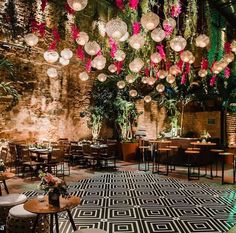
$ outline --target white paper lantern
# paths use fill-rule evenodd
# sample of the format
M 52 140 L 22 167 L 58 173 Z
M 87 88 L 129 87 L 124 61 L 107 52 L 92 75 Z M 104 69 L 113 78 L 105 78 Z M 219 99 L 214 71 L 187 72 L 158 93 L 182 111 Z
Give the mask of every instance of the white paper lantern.
M 151 86 L 154 85 L 154 84 L 156 80 L 154 77 L 149 77 L 147 81 L 147 84 Z
M 61 64 L 64 66 L 67 66 L 69 63 L 70 62 L 69 59 L 66 59 L 62 57 L 60 57 L 59 62 Z
M 126 79 L 127 82 L 131 84 L 131 82 L 132 84 L 135 80 L 134 76 L 129 74 L 130 75 L 127 75 L 125 79 Z
M 160 79 L 164 79 L 167 75 L 168 74 L 167 71 L 163 70 L 159 70 L 158 75 L 158 76 Z
M 58 73 L 56 69 L 54 68 L 49 68 L 47 71 L 47 75 L 51 78 L 56 78 L 58 75 Z
M 148 80 L 148 77 L 142 77 L 142 83 L 146 84 Z
M 147 103 L 151 102 L 152 99 L 151 96 L 148 95 L 144 97 L 144 101 Z
M 234 55 L 231 51 L 230 53 L 225 54 L 223 57 L 224 60 L 228 63 L 232 62 L 234 59 Z
M 156 90 L 160 93 L 164 92 L 165 88 L 166 87 L 162 84 L 158 84 L 156 87 Z
M 90 41 L 86 43 L 84 47 L 85 50 L 89 55 L 93 56 L 97 54 L 100 50 L 100 45 L 95 41 Z
M 60 54 L 61 54 L 61 58 L 62 56 L 63 58 L 68 60 L 72 58 L 73 54 L 73 52 L 68 48 L 66 48 L 62 50 Z
M 152 30 L 158 26 L 160 19 L 159 21 L 159 16 L 156 14 L 152 12 L 149 12 L 145 14 L 141 17 L 141 24 L 145 29 L 149 31 Z
M 120 42 L 124 42 L 125 41 L 129 38 L 129 33 L 127 31 L 124 36 L 119 39 Z
M 229 63 L 223 59 L 221 59 L 219 63 L 219 64 L 222 68 L 222 70 L 226 68 L 227 67 Z
M 89 41 L 89 37 L 87 33 L 85 32 L 79 32 L 79 35 L 77 39 L 76 38 L 76 42 L 80 45 L 83 46 Z
M 232 52 L 236 53 L 236 40 L 233 40 L 231 43 L 231 48 Z
M 193 64 L 195 62 L 195 58 L 196 57 L 192 56 L 189 61 L 189 64 Z
M 119 89 L 123 89 L 126 85 L 124 81 L 122 80 L 123 81 L 119 81 L 117 82 L 117 86 Z
M 129 39 L 129 45 L 136 50 L 138 50 L 144 46 L 145 42 L 145 38 L 140 34 L 134 34 L 136 35 L 132 35 Z
M 184 50 L 185 46 L 186 48 L 187 43 L 185 39 L 181 36 L 177 36 L 170 41 L 170 46 L 174 51 L 179 52 L 183 50 Z
M 111 73 L 115 73 L 117 71 L 117 67 L 113 64 L 111 64 L 108 68 L 108 69 Z
M 106 28 L 106 32 L 108 36 L 113 38 L 114 39 L 118 40 L 122 38 L 127 32 L 127 26 L 125 22 L 120 19 L 113 19 L 108 22 L 107 21 Z
M 165 31 L 161 28 L 158 28 L 154 29 L 151 33 L 151 38 L 156 42 L 161 42 L 165 37 Z
M 117 50 L 115 54 L 115 57 L 114 58 L 118 61 L 123 61 L 124 60 L 126 56 L 125 52 L 124 52 L 121 50 Z
M 169 72 L 171 75 L 175 75 L 175 76 L 180 74 L 181 72 L 180 68 L 176 65 L 172 65 L 169 70 Z
M 171 74 L 168 74 L 166 78 L 166 81 L 171 84 L 173 84 L 175 81 L 175 76 Z
M 59 54 L 55 51 L 48 51 L 44 52 L 44 58 L 47 62 L 51 63 L 55 63 L 58 59 L 59 58 Z
M 107 78 L 107 76 L 103 73 L 102 73 L 98 75 L 97 79 L 101 82 L 105 82 Z
M 183 51 L 180 55 L 181 60 L 184 62 L 189 62 L 193 57 L 192 51 L 191 53 L 189 50 L 185 50 L 187 51 Z
M 176 26 L 176 22 L 175 19 L 171 18 L 167 18 L 167 19 L 163 21 L 163 27 L 164 29 L 168 27 L 171 27 L 173 30 Z
M 85 81 L 87 81 L 89 78 L 89 76 L 87 72 L 85 71 L 79 74 L 79 76 L 80 80 Z
M 137 91 L 133 89 L 129 91 L 129 95 L 132 97 L 136 97 L 138 93 L 137 92 Z
M 210 40 L 208 36 L 204 34 L 199 35 L 196 39 L 196 46 L 199 47 L 203 48 L 207 46 L 209 44 Z
M 92 67 L 97 68 L 95 69 L 101 70 L 105 67 L 106 63 L 106 58 L 102 55 L 97 55 L 92 61 Z
M 80 11 L 82 10 L 87 6 L 88 0 L 67 0 L 68 5 L 75 11 Z
M 203 69 L 199 70 L 198 74 L 200 77 L 204 77 L 207 76 L 207 72 L 208 74 L 207 70 Z
M 39 39 L 38 36 L 34 35 L 36 34 L 30 33 L 26 35 L 25 35 L 24 39 L 25 39 L 26 44 L 30 46 L 34 46 L 38 43 Z
M 142 59 L 138 58 L 136 58 L 129 64 L 129 68 L 132 72 L 137 73 L 141 70 L 144 65 L 144 61 L 143 63 Z
M 162 59 L 161 55 L 160 54 L 156 52 L 157 53 L 153 53 L 151 56 L 151 61 L 156 64 L 160 62 Z

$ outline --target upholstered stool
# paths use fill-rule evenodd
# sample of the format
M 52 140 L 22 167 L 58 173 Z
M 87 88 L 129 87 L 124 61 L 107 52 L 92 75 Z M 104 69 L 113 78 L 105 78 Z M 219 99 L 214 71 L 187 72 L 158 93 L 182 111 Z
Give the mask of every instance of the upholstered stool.
M 215 158 L 215 165 L 216 173 L 215 177 L 218 177 L 218 167 L 219 153 L 223 153 L 225 151 L 221 149 L 211 149 L 210 151 Z
M 224 182 L 225 164 L 225 158 L 229 156 L 232 156 L 233 158 L 233 182 L 229 184 L 235 184 L 235 174 L 236 176 L 235 169 L 235 157 L 233 153 L 227 152 L 221 152 L 223 153 L 219 153 L 219 157 L 220 156 L 222 160 L 220 161 L 222 161 L 221 165 L 222 169 L 221 167 L 222 171 L 222 184 L 226 184 L 225 180 Z
M 75 231 L 74 233 L 108 233 L 105 231 L 100 229 L 86 228 L 88 229 L 83 229 Z
M 24 203 L 27 199 L 27 197 L 23 194 L 8 194 L 10 195 L 0 196 L 0 217 L 1 221 L 5 224 L 8 214 L 9 210 L 14 206 Z
M 7 219 L 6 228 L 6 233 L 22 233 L 31 232 L 36 218 L 36 214 L 31 213 L 25 210 L 22 203 L 10 209 L 9 212 Z M 41 215 L 36 228 L 36 232 L 39 233 L 44 233 L 49 232 L 49 227 L 48 220 L 45 215 Z

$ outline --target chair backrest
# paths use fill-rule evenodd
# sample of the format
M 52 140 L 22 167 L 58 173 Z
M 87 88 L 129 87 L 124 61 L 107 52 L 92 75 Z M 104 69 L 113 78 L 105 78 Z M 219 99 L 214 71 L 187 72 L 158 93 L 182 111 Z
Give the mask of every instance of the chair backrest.
M 53 156 L 51 157 L 54 157 L 58 160 L 63 160 L 65 152 L 64 154 L 64 152 L 60 146 L 54 146 L 52 149 L 51 155 Z
M 17 147 L 18 155 L 18 159 L 22 160 L 23 161 L 30 161 L 30 156 L 29 149 L 27 145 L 18 145 Z
M 12 160 L 14 161 L 18 156 L 16 145 L 17 144 L 11 143 L 9 143 L 9 150 Z
M 5 162 L 3 163 L 7 162 L 8 156 L 8 148 L 4 147 L 2 147 L 0 155 L 0 159 L 1 159 Z
M 91 148 L 90 144 L 83 144 L 82 146 L 82 150 L 84 155 L 90 155 L 91 153 Z

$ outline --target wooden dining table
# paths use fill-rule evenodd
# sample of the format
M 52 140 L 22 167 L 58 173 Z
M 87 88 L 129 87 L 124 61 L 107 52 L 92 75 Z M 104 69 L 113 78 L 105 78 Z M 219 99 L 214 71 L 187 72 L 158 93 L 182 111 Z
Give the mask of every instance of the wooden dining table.
M 29 150 L 31 153 L 35 153 L 37 157 L 37 161 L 44 160 L 45 158 L 43 158 L 44 155 L 44 157 L 46 156 L 46 159 L 49 164 L 50 160 L 51 162 L 52 156 L 52 149 L 50 148 L 41 148 L 31 147 L 33 148 L 29 148 Z

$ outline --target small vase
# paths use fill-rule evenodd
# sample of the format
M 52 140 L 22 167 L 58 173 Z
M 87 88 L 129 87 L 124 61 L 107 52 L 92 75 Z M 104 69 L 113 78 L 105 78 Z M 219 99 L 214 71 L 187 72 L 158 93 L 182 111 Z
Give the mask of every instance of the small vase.
M 48 193 L 48 198 L 49 204 L 55 207 L 60 207 L 60 201 L 59 203 L 60 194 L 61 193 L 59 193 L 55 190 L 53 190 Z

